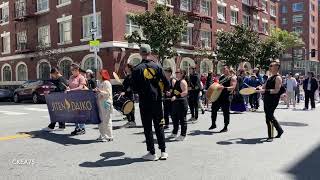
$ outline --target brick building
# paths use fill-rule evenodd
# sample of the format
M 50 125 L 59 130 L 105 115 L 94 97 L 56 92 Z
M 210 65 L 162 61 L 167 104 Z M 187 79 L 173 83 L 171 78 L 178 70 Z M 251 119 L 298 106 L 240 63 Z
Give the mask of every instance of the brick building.
M 315 51 L 317 51 L 319 47 L 318 41 L 319 29 L 319 23 L 318 0 L 281 0 L 279 4 L 279 15 L 280 19 L 279 25 L 281 29 L 287 30 L 290 32 L 294 32 L 299 33 L 305 44 L 303 47 L 294 48 L 284 55 L 282 66 L 283 73 L 288 73 L 286 72 L 292 71 L 295 73 L 299 73 L 304 74 L 304 71 L 312 71 L 318 74 L 319 60 L 319 53 Z M 316 53 L 312 53 L 313 50 Z
M 26 80 L 48 78 L 50 68 L 56 66 L 60 67 L 66 77 L 70 74 L 69 67 L 72 62 L 79 63 L 85 69 L 94 69 L 94 56 L 89 50 L 89 42 L 91 38 L 91 25 L 93 20 L 92 11 L 92 0 L 0 0 L 1 20 L 0 28 L 1 40 L 0 47 L 1 51 L 0 60 L 0 85 L 9 84 L 19 84 Z M 198 56 L 195 49 L 199 47 L 215 50 L 215 38 L 214 33 L 220 30 L 230 30 L 234 24 L 244 24 L 259 32 L 263 36 L 267 35 L 272 27 L 277 26 L 277 5 L 276 0 L 161 0 L 96 0 L 98 16 L 98 37 L 101 41 L 100 50 L 98 54 L 98 67 L 117 72 L 122 75 L 124 64 L 128 62 L 138 63 L 141 59 L 138 53 L 138 46 L 126 42 L 124 36 L 136 30 L 141 31 L 139 27 L 129 20 L 127 15 L 141 13 L 152 9 L 156 3 L 162 3 L 171 8 L 174 13 L 185 13 L 189 16 L 188 31 L 182 35 L 182 42 L 177 48 L 178 56 L 164 61 L 163 66 L 171 66 L 174 70 L 178 67 L 185 69 L 190 65 L 196 65 L 201 74 L 210 70 L 219 71 L 219 65 L 214 65 L 212 61 Z

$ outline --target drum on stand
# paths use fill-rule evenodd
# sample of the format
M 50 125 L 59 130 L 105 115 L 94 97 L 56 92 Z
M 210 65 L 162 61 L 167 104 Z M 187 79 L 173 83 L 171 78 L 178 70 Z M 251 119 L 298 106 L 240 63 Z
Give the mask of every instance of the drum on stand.
M 113 105 L 116 110 L 123 113 L 125 115 L 130 114 L 128 113 L 132 112 L 134 106 L 134 102 L 132 101 L 128 98 L 119 94 L 116 94 L 113 98 Z

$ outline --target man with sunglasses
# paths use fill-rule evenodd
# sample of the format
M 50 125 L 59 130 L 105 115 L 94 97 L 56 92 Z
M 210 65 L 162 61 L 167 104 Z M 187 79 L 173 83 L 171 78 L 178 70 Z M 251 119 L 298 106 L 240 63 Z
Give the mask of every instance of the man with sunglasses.
M 285 91 L 282 86 L 282 78 L 280 74 L 279 75 L 280 66 L 280 62 L 276 60 L 271 63 L 269 67 L 269 70 L 271 74 L 271 77 L 269 77 L 263 87 L 257 91 L 264 94 L 264 109 L 266 117 L 266 122 L 268 130 L 268 137 L 267 141 L 269 142 L 273 141 L 273 128 L 274 126 L 278 133 L 276 137 L 276 138 L 280 138 L 281 136 L 284 132 L 274 115 L 274 113 L 279 103 L 280 97 Z
M 188 81 L 189 88 L 188 97 L 188 101 L 191 113 L 191 119 L 190 119 L 193 123 L 197 122 L 198 118 L 199 104 L 199 98 L 201 88 L 200 79 L 199 75 L 196 72 L 196 68 L 195 66 L 191 66 L 190 70 L 189 83 Z

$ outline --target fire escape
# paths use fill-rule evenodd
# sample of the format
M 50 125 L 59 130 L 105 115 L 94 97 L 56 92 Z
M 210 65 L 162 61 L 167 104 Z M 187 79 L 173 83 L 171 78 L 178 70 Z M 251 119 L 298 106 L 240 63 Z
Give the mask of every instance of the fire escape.
M 187 13 L 187 14 L 189 18 L 193 23 L 194 25 L 192 33 L 192 44 L 194 48 L 194 49 L 198 50 L 202 48 L 201 35 L 201 27 L 203 23 L 207 23 L 211 25 L 213 19 L 211 14 L 209 13 L 210 16 L 206 15 L 205 14 L 201 12 L 201 0 L 192 0 L 192 4 L 191 11 Z M 212 3 L 209 7 L 209 12 L 211 12 L 211 9 Z
M 27 7 L 27 1 L 29 0 L 16 0 L 14 6 L 16 7 L 14 8 L 15 14 L 14 12 L 15 18 L 14 17 L 16 33 L 20 33 L 20 34 L 16 36 L 16 53 L 18 54 L 29 53 L 34 51 L 30 44 L 30 42 L 32 38 L 29 39 L 29 44 L 27 39 L 28 35 L 28 32 L 30 35 L 30 31 L 33 31 L 35 27 L 33 27 L 29 24 L 28 23 L 32 18 L 36 16 L 34 12 L 36 11 L 30 7 Z M 26 33 L 21 33 L 21 32 L 25 32 Z
M 258 31 L 256 32 L 260 33 L 259 26 L 259 25 L 258 23 L 257 28 L 254 21 L 254 20 L 259 14 L 259 12 L 263 12 L 265 10 L 260 6 L 262 5 L 260 1 L 261 0 L 243 0 L 243 4 L 248 6 L 249 7 L 250 21 L 250 28 L 253 30 Z

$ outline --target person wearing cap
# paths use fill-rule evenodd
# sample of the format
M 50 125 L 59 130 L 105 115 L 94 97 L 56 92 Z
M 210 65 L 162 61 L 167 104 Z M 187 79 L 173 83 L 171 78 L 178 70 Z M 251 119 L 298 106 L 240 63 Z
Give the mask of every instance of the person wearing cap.
M 114 141 L 113 140 L 112 125 L 111 114 L 113 110 L 112 86 L 110 82 L 110 76 L 107 70 L 104 69 L 99 72 L 100 78 L 99 77 L 100 82 L 97 88 L 93 90 L 97 92 L 97 103 L 99 111 L 99 116 L 101 120 L 101 122 L 98 126 L 100 134 L 100 135 L 96 140 L 100 142 Z
M 96 88 L 97 87 L 95 77 L 94 79 L 94 74 L 92 70 L 88 69 L 87 71 L 86 69 L 87 84 L 89 89 L 92 90 Z
M 258 93 L 254 93 L 254 94 L 249 95 L 249 100 L 251 108 L 251 111 L 255 111 L 259 109 L 259 98 Z M 249 86 L 252 87 L 257 88 L 257 87 L 262 85 L 260 80 L 258 80 L 256 75 L 254 72 L 252 75 L 251 73 L 251 78 L 248 83 Z
M 193 123 L 197 122 L 198 118 L 199 106 L 199 97 L 201 88 L 200 79 L 199 75 L 196 72 L 196 68 L 195 66 L 191 66 L 190 69 L 190 73 L 188 81 L 188 90 L 189 88 L 188 97 L 188 101 L 191 113 L 191 117 L 190 121 L 194 122 Z
M 74 63 L 71 65 L 71 69 L 72 75 L 70 76 L 69 83 L 69 87 L 67 87 L 67 91 L 83 90 L 86 86 L 86 80 L 84 76 L 82 74 L 81 76 L 80 70 L 81 70 L 79 65 Z M 75 129 L 72 133 L 71 131 L 71 135 L 81 135 L 86 133 L 85 128 L 85 124 L 81 123 L 75 123 Z
M 171 94 L 170 95 L 164 94 L 165 99 L 164 99 L 163 103 L 164 109 L 164 114 L 165 124 L 164 129 L 168 129 L 169 127 L 169 116 L 171 116 L 172 109 Z M 173 91 L 173 87 L 176 81 L 176 80 L 172 75 L 172 69 L 173 68 L 169 67 L 164 70 L 165 71 L 165 75 L 167 79 L 169 81 L 170 91 L 169 89 L 170 93 L 174 92 Z
M 132 83 L 133 85 L 132 77 L 132 73 L 133 65 L 132 65 L 128 63 L 125 67 L 126 76 L 122 84 L 123 84 L 123 88 L 121 94 L 123 96 L 127 97 L 129 100 L 134 101 L 134 95 L 132 89 Z M 127 128 L 132 127 L 136 127 L 135 116 L 135 110 L 133 105 L 133 110 L 128 114 L 126 116 L 128 120 L 128 122 L 123 126 Z

